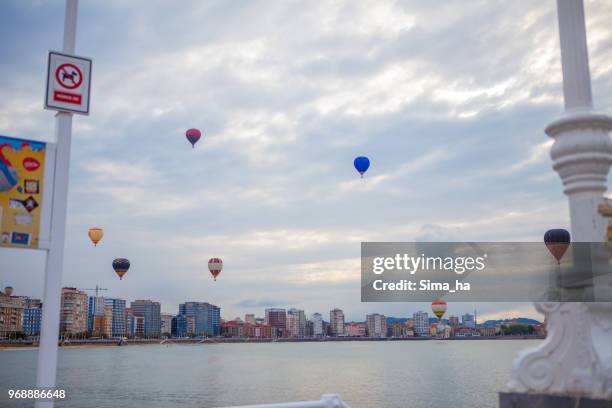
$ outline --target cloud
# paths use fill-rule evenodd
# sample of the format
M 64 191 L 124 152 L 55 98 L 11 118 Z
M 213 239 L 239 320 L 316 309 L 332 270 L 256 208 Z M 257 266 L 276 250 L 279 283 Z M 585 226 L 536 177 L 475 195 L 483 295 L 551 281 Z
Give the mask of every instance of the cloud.
M 287 304 L 292 303 L 287 301 L 277 299 L 271 300 L 273 299 L 246 299 L 233 304 L 237 307 L 245 309 L 249 309 L 258 308 L 256 309 L 267 308 L 280 307 Z
M 458 228 L 450 228 L 439 225 L 428 224 L 421 226 L 421 231 L 414 241 L 421 242 L 451 242 L 455 241 L 460 242 L 466 241 L 464 240 L 465 234 Z
M 549 157 L 549 153 L 552 145 L 554 141 L 550 140 L 536 145 L 531 148 L 528 157 L 521 161 L 511 166 L 510 169 L 511 172 L 515 172 L 519 171 L 528 166 L 541 162 L 545 159 Z

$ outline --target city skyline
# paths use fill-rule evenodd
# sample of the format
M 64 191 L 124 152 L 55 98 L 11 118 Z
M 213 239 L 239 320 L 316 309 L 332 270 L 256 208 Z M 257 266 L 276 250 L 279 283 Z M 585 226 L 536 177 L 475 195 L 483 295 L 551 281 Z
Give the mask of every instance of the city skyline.
M 506 309 L 495 307 L 499 310 L 492 313 L 483 312 L 476 306 L 489 304 L 486 302 L 449 302 L 450 310 L 456 311 L 452 314 L 459 316 L 463 314 L 480 310 L 479 315 L 485 320 L 497 320 L 507 318 L 510 316 L 532 318 L 536 320 L 541 320 L 541 315 L 529 307 L 523 308 L 512 308 Z M 276 308 L 288 310 L 296 307 L 296 304 L 286 303 L 288 304 L 273 303 L 274 306 L 269 306 L 245 307 L 238 313 L 226 312 L 228 321 L 238 316 L 244 316 L 252 313 L 256 316 L 265 316 L 265 309 Z M 387 305 L 383 302 L 377 302 L 373 303 L 368 303 L 371 307 L 363 312 L 350 311 L 350 308 L 338 306 L 338 310 L 349 311 L 347 321 L 360 321 L 358 315 L 365 315 L 380 313 L 382 309 L 388 309 L 388 306 L 377 307 L 377 305 Z M 429 310 L 431 304 L 424 302 L 402 302 L 398 312 L 394 314 L 384 313 L 389 317 L 399 317 L 404 316 L 402 310 Z M 154 296 L 142 296 L 138 298 L 151 299 L 158 299 L 161 306 L 161 314 L 175 314 L 180 309 L 180 305 L 184 303 L 195 302 L 202 302 L 202 300 L 183 300 L 174 306 L 164 303 Z M 125 298 L 100 291 L 99 298 L 122 299 L 127 301 L 130 297 Z M 95 289 L 89 289 L 77 288 L 73 286 L 63 286 L 70 288 L 75 288 L 88 294 L 88 299 L 95 297 L 90 294 L 95 293 Z M 14 293 L 18 296 L 25 296 L 31 298 L 41 298 L 41 295 L 24 295 L 19 292 Z M 307 313 L 307 317 L 314 313 L 326 312 L 325 308 Z M 0 280 L 0 288 L 4 286 Z M 331 311 L 335 306 L 330 306 Z M 309 311 L 303 308 L 299 310 Z
M 463 240 L 484 241 L 539 241 L 548 228 L 568 226 L 568 208 L 547 153 L 551 142 L 541 129 L 562 111 L 561 82 L 554 4 L 529 4 L 527 12 L 500 4 L 447 4 L 443 13 L 431 13 L 424 1 L 407 6 L 386 4 L 334 8 L 311 3 L 303 15 L 294 15 L 280 5 L 249 6 L 237 13 L 230 5 L 182 7 L 171 19 L 161 18 L 162 9 L 111 4 L 81 4 L 77 53 L 94 57 L 91 117 L 75 119 L 68 216 L 64 284 L 87 288 L 98 282 L 122 299 L 154 296 L 164 305 L 177 305 L 186 298 L 225 305 L 228 315 L 242 315 L 249 310 L 292 306 L 307 310 L 324 310 L 330 302 L 358 316 L 377 311 L 393 317 L 412 305 L 359 303 L 359 245 L 361 241 Z M 0 46 L 6 62 L 0 69 L 0 124 L 5 135 L 52 140 L 53 116 L 41 108 L 46 52 L 61 45 L 62 8 L 46 3 L 24 4 L 7 2 L 0 31 L 12 40 Z M 611 10 L 595 1 L 586 9 L 594 95 L 600 110 L 612 109 L 611 52 L 604 39 L 610 37 Z M 42 297 L 44 252 L 0 250 L 0 282 Z M 460 314 L 477 308 L 485 316 L 518 315 L 540 317 L 530 304 L 455 304 Z M 123 281 L 117 281 L 111 267 L 112 258 L 127 256 L 133 265 Z M 372 166 L 362 181 L 354 171 L 351 159 L 363 153 L 371 158 Z M 205 264 L 213 256 L 222 257 L 225 267 L 217 282 L 212 282 Z M 183 138 L 185 130 L 191 126 L 201 128 L 204 136 L 194 150 Z M 103 226 L 107 235 L 95 249 L 86 237 L 88 227 Z M 314 34 L 322 21 L 331 29 L 321 39 Z M 98 25 L 115 27 L 106 38 L 99 38 Z M 117 86 L 116 77 L 126 78 L 127 86 Z
M 329 310 L 329 321 L 325 321 L 321 313 L 315 312 L 308 316 L 303 309 L 266 308 L 264 317 L 258 317 L 252 313 L 230 319 L 221 318 L 221 307 L 207 302 L 187 302 L 180 304 L 176 314 L 161 313 L 161 303 L 148 299 L 139 299 L 128 302 L 123 299 L 96 296 L 88 296 L 86 292 L 70 287 L 63 287 L 61 297 L 61 312 L 59 318 L 59 335 L 62 342 L 68 339 L 96 342 L 102 339 L 113 339 L 123 346 L 125 339 L 190 339 L 206 337 L 218 341 L 229 338 L 242 339 L 305 341 L 334 339 L 410 339 L 415 337 L 428 339 L 477 338 L 487 338 L 510 335 L 531 336 L 545 336 L 545 324 L 535 320 L 518 317 L 496 320 L 478 321 L 476 313 L 457 316 L 450 314 L 445 318 L 432 306 L 433 317 L 426 311 L 418 310 L 407 316 L 393 317 L 378 313 L 372 313 L 357 321 L 345 319 L 344 311 L 337 308 Z M 40 331 L 43 305 L 39 299 L 13 295 L 11 289 L 0 293 L 0 339 L 7 343 L 24 340 L 33 344 L 37 341 Z
M 220 321 L 240 321 L 253 324 L 260 320 L 272 324 L 279 324 L 289 332 L 295 335 L 290 328 L 292 324 L 300 328 L 292 330 L 300 334 L 304 332 L 306 322 L 315 322 L 320 321 L 333 326 L 336 319 L 340 328 L 349 323 L 364 323 L 370 325 L 370 318 L 374 319 L 372 324 L 380 331 L 380 316 L 389 319 L 417 319 L 416 316 L 425 316 L 424 321 L 435 319 L 451 324 L 460 322 L 464 324 L 471 320 L 473 324 L 466 327 L 474 327 L 476 319 L 480 321 L 505 320 L 513 320 L 527 316 L 505 316 L 495 319 L 479 316 L 476 310 L 471 313 L 459 314 L 449 311 L 441 318 L 436 318 L 429 308 L 407 311 L 404 315 L 386 316 L 377 312 L 371 312 L 359 318 L 352 319 L 346 318 L 345 310 L 337 307 L 329 310 L 329 319 L 325 319 L 320 311 L 308 311 L 292 307 L 284 308 L 265 308 L 262 314 L 248 312 L 241 316 L 226 317 L 219 313 L 223 308 L 204 301 L 186 301 L 178 305 L 175 312 L 162 312 L 161 303 L 153 299 L 138 299 L 130 300 L 96 294 L 89 295 L 86 290 L 70 287 L 62 287 L 62 305 L 67 295 L 71 302 L 67 309 L 71 309 L 76 296 L 80 295 L 82 299 L 78 307 L 80 313 L 87 317 L 84 321 L 85 329 L 82 331 L 95 332 L 102 329 L 96 327 L 95 317 L 100 316 L 104 317 L 111 316 L 113 322 L 108 331 L 121 333 L 128 323 L 123 318 L 124 312 L 136 313 L 142 315 L 148 314 L 145 310 L 146 305 L 156 305 L 155 313 L 159 315 L 157 332 L 163 333 L 164 319 L 184 315 L 190 316 L 197 320 L 196 316 L 202 306 L 207 309 L 211 307 L 218 310 Z M 43 304 L 40 299 L 26 295 L 13 293 L 7 298 L 24 301 L 24 309 L 33 310 L 41 308 Z M 118 314 L 122 321 L 121 329 L 115 329 L 116 309 L 122 311 Z M 204 328 L 204 322 L 198 323 L 194 321 L 194 326 Z M 297 318 L 297 322 L 289 322 L 292 316 Z M 62 306 L 63 314 L 67 307 Z M 40 327 L 40 320 L 36 325 Z M 168 321 L 165 327 L 169 327 Z

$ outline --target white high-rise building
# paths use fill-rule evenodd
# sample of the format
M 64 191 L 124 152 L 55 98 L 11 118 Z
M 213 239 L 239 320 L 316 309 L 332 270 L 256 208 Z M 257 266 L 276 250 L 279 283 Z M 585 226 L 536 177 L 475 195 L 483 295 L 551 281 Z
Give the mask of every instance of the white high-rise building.
M 333 336 L 345 336 L 345 320 L 343 311 L 337 308 L 330 311 L 330 334 Z
M 366 316 L 367 332 L 368 337 L 376 337 L 378 338 L 382 337 L 386 337 L 387 333 L 387 329 L 386 318 L 384 315 L 378 314 L 370 314 Z
M 167 313 L 162 313 L 160 314 L 161 322 L 161 332 L 162 334 L 171 333 L 171 325 L 172 319 L 174 315 Z
M 312 315 L 313 329 L 313 336 L 318 337 L 320 337 L 324 335 L 323 328 L 323 322 L 322 315 L 319 313 L 315 313 Z
M 298 309 L 292 308 L 287 311 L 286 320 L 286 324 L 288 335 L 289 337 L 300 338 L 305 337 L 306 325 L 306 320 L 304 311 Z
M 429 328 L 429 317 L 427 312 L 420 311 L 413 313 L 413 328 L 416 335 L 420 336 L 425 337 L 429 336 L 430 329 Z

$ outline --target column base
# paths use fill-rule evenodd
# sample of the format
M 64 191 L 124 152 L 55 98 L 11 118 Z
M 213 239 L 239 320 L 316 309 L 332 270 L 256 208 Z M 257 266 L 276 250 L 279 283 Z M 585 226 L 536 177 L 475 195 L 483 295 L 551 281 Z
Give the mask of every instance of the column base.
M 559 395 L 532 393 L 508 392 L 499 392 L 499 408 L 525 408 L 523 407 L 537 408 L 612 408 L 612 399 L 594 399 L 586 397 L 582 397 L 566 395 Z

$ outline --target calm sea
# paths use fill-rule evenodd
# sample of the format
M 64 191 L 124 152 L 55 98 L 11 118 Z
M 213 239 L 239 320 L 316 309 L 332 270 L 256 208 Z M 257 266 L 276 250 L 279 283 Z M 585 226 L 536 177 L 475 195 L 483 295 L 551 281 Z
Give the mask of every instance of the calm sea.
M 56 403 L 57 407 L 193 408 L 317 399 L 324 393 L 338 393 L 352 408 L 369 407 L 385 408 L 406 407 L 497 407 L 497 393 L 509 379 L 511 363 L 520 349 L 537 345 L 539 340 L 475 340 L 471 341 L 412 341 L 238 344 L 105 347 L 101 348 L 65 348 L 60 350 L 58 383 L 67 393 L 66 400 Z M 9 400 L 7 390 L 11 388 L 26 389 L 35 385 L 36 350 L 0 351 L 0 407 L 32 407 L 32 402 Z

